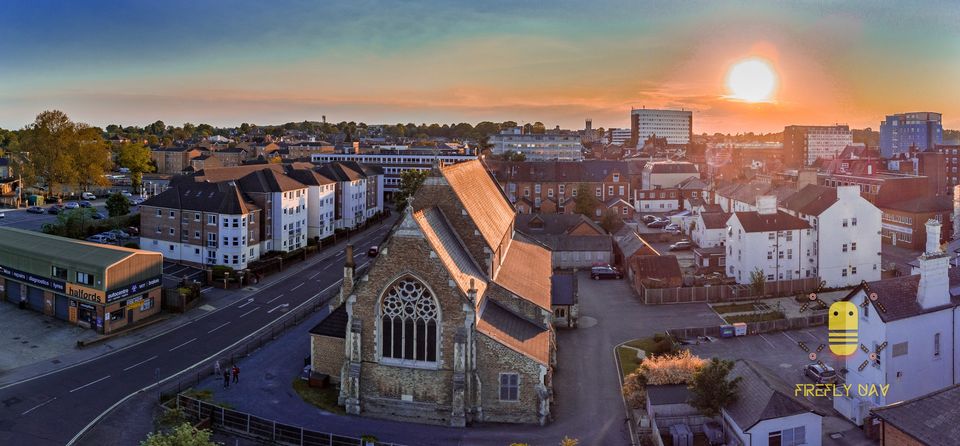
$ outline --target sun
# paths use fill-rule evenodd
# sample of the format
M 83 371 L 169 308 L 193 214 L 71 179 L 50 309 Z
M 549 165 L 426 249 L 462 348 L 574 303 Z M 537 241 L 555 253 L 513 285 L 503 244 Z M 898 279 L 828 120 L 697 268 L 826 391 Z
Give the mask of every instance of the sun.
M 738 62 L 731 67 L 726 76 L 726 82 L 729 94 L 726 98 L 748 102 L 772 102 L 772 97 L 777 85 L 777 76 L 774 70 L 767 61 L 759 58 L 749 58 Z

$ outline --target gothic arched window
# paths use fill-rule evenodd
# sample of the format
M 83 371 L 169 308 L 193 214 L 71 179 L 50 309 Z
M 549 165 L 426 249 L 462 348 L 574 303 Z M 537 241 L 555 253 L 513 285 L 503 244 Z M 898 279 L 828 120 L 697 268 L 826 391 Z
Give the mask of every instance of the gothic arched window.
M 380 348 L 382 358 L 426 362 L 437 362 L 438 340 L 439 306 L 434 296 L 421 282 L 411 278 L 405 278 L 396 282 L 386 293 L 381 302 L 380 315 Z

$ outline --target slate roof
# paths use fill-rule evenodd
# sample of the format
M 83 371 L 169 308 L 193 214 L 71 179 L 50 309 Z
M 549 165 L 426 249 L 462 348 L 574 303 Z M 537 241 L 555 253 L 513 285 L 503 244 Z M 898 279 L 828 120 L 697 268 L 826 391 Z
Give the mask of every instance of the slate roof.
M 686 384 L 670 384 L 666 385 L 646 385 L 647 398 L 652 405 L 685 404 L 691 399 L 691 393 Z
M 778 210 L 776 214 L 761 214 L 755 211 L 751 212 L 738 212 L 734 213 L 746 232 L 763 232 L 805 229 L 810 227 L 806 221 Z
M 612 237 L 608 235 L 586 236 L 540 234 L 533 232 L 525 231 L 520 233 L 522 233 L 553 251 L 578 251 L 583 252 L 588 251 L 592 252 L 603 251 L 608 252 L 612 251 L 613 242 Z
M 506 232 L 510 229 L 515 213 L 514 209 L 507 200 L 499 186 L 490 177 L 479 160 L 473 160 L 443 167 L 440 171 L 457 196 L 491 250 L 495 250 L 503 239 Z
M 703 190 L 707 188 L 708 184 L 703 180 L 696 176 L 692 176 L 677 184 L 676 188 L 684 190 Z
M 429 207 L 416 212 L 412 215 L 439 258 L 453 278 L 462 292 L 466 295 L 470 287 L 470 282 L 472 278 L 479 297 L 482 296 L 486 288 L 487 282 L 486 276 L 466 250 L 440 209 L 436 207 Z
M 639 255 L 630 258 L 630 267 L 638 277 L 666 280 L 675 279 L 682 280 L 682 273 L 676 256 L 672 255 Z
M 917 301 L 917 295 L 920 278 L 919 274 L 904 276 L 867 283 L 865 288 L 862 283 L 849 292 L 842 300 L 848 300 L 852 299 L 867 288 L 872 292 L 876 292 L 878 296 L 877 302 L 881 303 L 886 311 L 879 311 L 875 303 L 871 301 L 883 321 L 889 322 L 910 317 L 921 314 L 938 311 L 960 305 L 960 281 L 960 268 L 949 268 L 948 274 L 951 297 L 951 303 L 941 306 L 923 309 Z
M 540 246 L 524 241 L 515 239 L 510 242 L 506 257 L 493 280 L 499 285 L 544 309 L 551 311 L 551 287 L 550 278 L 552 274 L 552 263 L 550 251 Z
M 328 316 L 311 329 L 309 333 L 313 334 L 337 338 L 345 339 L 347 326 L 349 319 L 346 309 L 346 306 L 342 304 L 331 312 Z
M 939 196 L 925 196 L 904 200 L 881 206 L 883 208 L 912 213 L 920 213 L 944 211 L 949 211 L 953 209 L 953 205 L 950 197 L 941 195 Z
M 571 305 L 575 304 L 577 282 L 575 274 L 562 274 L 558 273 L 551 276 L 551 305 Z
M 330 178 L 311 168 L 288 168 L 286 171 L 286 175 L 302 184 L 310 186 L 311 185 L 316 186 L 336 183 L 335 179 Z
M 837 192 L 836 188 L 809 184 L 799 191 L 789 197 L 780 204 L 781 207 L 803 214 L 818 216 L 832 205 L 837 202 Z
M 274 164 L 267 163 L 263 164 L 245 164 L 240 166 L 220 167 L 213 167 L 202 169 L 190 177 L 197 181 L 203 181 L 216 182 L 237 180 L 253 172 L 260 170 L 268 169 L 282 172 L 284 167 L 280 164 Z
M 556 235 L 565 234 L 576 227 L 581 224 L 587 225 L 596 231 L 599 235 L 607 233 L 601 227 L 582 214 L 518 214 L 514 224 L 516 230 L 531 234 L 547 234 Z
M 633 229 L 625 225 L 615 233 L 614 238 L 615 242 L 619 248 L 624 257 L 628 258 L 634 255 L 641 254 L 659 255 L 659 252 L 638 235 Z
M 739 384 L 739 397 L 737 401 L 723 409 L 739 427 L 745 433 L 760 421 L 774 419 L 808 412 L 812 412 L 822 416 L 808 401 L 794 397 L 794 390 L 792 386 L 783 381 L 771 371 L 751 361 L 740 359 L 735 364 L 730 374 L 730 379 L 738 377 L 743 378 Z
M 903 432 L 926 445 L 957 445 L 960 440 L 960 385 L 954 385 L 919 397 L 878 408 L 872 409 L 874 415 Z
M 704 229 L 724 229 L 731 215 L 730 213 L 718 212 L 703 212 L 699 215 L 703 222 Z
M 542 364 L 547 365 L 550 359 L 550 332 L 548 328 L 540 326 L 511 312 L 492 299 L 485 299 L 477 324 L 477 330 L 509 348 L 533 359 Z
M 150 206 L 162 208 L 208 212 L 221 214 L 238 215 L 246 214 L 260 207 L 245 199 L 236 186 L 227 182 L 215 183 L 180 181 L 165 191 L 148 199 L 142 203 L 142 206 Z
M 660 161 L 658 162 L 652 162 L 647 164 L 646 167 L 651 173 L 664 174 L 674 174 L 681 173 L 700 174 L 695 164 L 686 162 Z
M 236 181 L 245 192 L 261 192 L 265 193 L 270 192 L 283 192 L 306 188 L 306 185 L 299 182 L 280 172 L 270 169 L 261 169 L 250 173 Z

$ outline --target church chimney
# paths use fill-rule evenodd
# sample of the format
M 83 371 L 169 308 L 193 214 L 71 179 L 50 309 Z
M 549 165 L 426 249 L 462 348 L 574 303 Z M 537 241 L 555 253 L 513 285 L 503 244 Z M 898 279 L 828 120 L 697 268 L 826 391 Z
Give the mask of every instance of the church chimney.
M 343 280 L 341 288 L 340 299 L 344 303 L 351 293 L 354 285 L 355 262 L 353 252 L 353 244 L 347 244 L 345 251 L 346 257 L 344 267 L 344 271 Z
M 948 273 L 949 265 L 949 256 L 940 249 L 940 233 L 941 223 L 932 219 L 925 223 L 927 237 L 925 251 L 919 258 L 920 279 L 917 296 L 917 302 L 925 309 L 946 305 L 950 303 L 949 279 Z

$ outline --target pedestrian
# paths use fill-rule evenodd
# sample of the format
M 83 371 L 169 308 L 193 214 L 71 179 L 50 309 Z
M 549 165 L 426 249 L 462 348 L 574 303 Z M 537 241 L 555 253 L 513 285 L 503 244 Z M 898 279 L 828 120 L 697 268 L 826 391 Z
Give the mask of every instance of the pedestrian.
M 233 379 L 233 383 L 238 383 L 240 370 L 235 364 L 232 369 Z
M 225 369 L 224 371 L 223 369 L 223 385 L 224 389 L 229 388 L 230 380 L 230 376 L 229 371 Z
M 214 372 L 215 376 L 220 376 L 222 372 L 221 366 L 218 360 L 215 363 L 214 368 Z

